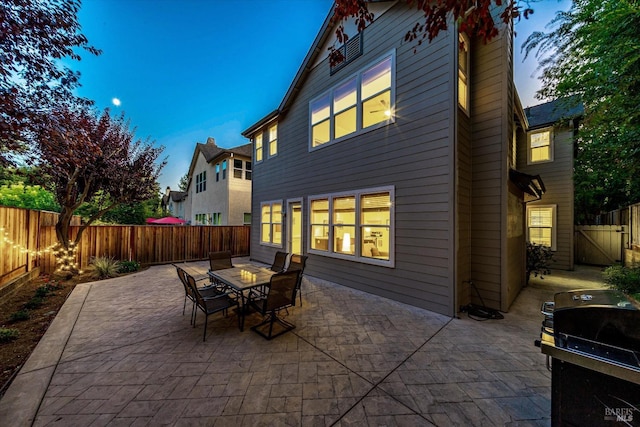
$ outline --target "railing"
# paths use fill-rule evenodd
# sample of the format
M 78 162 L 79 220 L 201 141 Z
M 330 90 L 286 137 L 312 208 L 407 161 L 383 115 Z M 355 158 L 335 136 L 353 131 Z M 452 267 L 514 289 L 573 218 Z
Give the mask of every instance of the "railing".
M 80 268 L 86 267 L 94 256 L 102 256 L 111 257 L 118 260 L 134 260 L 147 265 L 207 259 L 210 251 L 230 250 L 234 256 L 245 256 L 249 254 L 250 234 L 250 226 L 214 226 L 119 225 L 115 226 L 90 226 L 84 231 L 78 248 L 77 259 Z M 49 250 L 56 244 L 55 224 L 57 220 L 57 214 L 16 208 L 0 207 L 0 286 L 5 283 L 38 267 L 41 273 L 51 273 L 55 266 L 55 258 Z M 72 237 L 76 236 L 80 226 L 79 218 L 75 218 L 71 230 Z

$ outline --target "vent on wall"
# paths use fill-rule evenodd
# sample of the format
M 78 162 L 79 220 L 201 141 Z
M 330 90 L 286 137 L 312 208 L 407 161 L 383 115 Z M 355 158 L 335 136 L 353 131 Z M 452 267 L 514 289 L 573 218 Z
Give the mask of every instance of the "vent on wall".
M 358 57 L 362 55 L 362 50 L 363 45 L 362 40 L 362 33 L 358 33 L 339 48 L 337 50 L 341 52 L 343 57 L 343 60 L 337 64 L 331 66 L 330 74 L 333 74 L 341 69 Z

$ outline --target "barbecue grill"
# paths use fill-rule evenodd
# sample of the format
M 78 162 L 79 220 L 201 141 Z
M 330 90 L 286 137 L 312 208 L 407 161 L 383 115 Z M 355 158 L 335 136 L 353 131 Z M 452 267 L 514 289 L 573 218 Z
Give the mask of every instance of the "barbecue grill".
M 547 356 L 547 367 L 552 371 L 552 426 L 640 426 L 640 307 L 635 301 L 618 291 L 601 289 L 563 292 L 555 294 L 553 302 L 545 302 L 542 306 L 543 319 L 540 339 L 535 342 Z

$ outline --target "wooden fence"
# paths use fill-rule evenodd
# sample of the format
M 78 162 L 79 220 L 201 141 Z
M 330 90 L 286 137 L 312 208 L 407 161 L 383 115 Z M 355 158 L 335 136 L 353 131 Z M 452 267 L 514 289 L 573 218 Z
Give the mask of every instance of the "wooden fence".
M 210 251 L 230 250 L 234 256 L 249 256 L 250 226 L 195 226 L 123 225 L 121 226 L 90 226 L 84 232 L 78 249 L 77 260 L 81 268 L 86 267 L 94 256 L 102 256 L 111 257 L 118 260 L 134 260 L 146 265 L 207 259 Z M 53 272 L 55 265 L 55 258 L 49 250 L 56 244 L 55 224 L 57 220 L 57 214 L 53 213 L 14 208 L 0 207 L 0 286 L 37 268 L 43 273 Z M 77 217 L 72 223 L 71 232 L 74 238 L 80 227 L 80 221 Z
M 623 237 L 624 241 L 624 249 L 623 247 L 624 256 L 623 263 L 626 265 L 640 265 L 640 203 L 636 203 L 625 208 L 610 212 L 606 214 L 598 216 L 597 220 L 599 224 L 617 225 L 627 226 L 623 232 L 626 236 Z

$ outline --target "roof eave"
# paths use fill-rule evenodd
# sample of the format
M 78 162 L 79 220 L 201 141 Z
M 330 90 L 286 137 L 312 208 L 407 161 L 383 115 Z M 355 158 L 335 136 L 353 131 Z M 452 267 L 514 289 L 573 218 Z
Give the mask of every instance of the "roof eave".
M 331 26 L 333 15 L 333 8 L 332 6 L 311 47 L 308 52 L 278 108 L 274 111 L 241 133 L 245 137 L 249 138 L 256 131 L 275 119 L 285 115 L 291 104 L 300 90 L 312 68 L 311 66 L 321 52 L 322 47 L 331 35 Z

